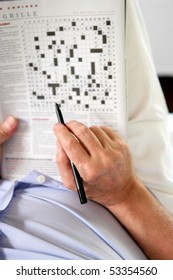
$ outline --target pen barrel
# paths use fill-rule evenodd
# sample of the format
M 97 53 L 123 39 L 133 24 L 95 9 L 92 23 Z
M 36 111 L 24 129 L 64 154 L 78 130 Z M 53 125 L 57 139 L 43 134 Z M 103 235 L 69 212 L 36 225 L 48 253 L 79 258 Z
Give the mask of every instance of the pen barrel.
M 77 169 L 73 163 L 74 162 L 70 161 L 72 170 L 73 173 L 76 186 L 76 187 L 81 204 L 83 204 L 87 203 L 87 199 L 85 193 L 85 191 L 83 185 L 83 181 Z M 65 125 L 62 113 L 60 109 L 58 104 L 56 103 L 55 102 L 55 107 L 56 113 L 58 120 L 61 124 Z
M 71 162 L 71 165 L 73 173 L 76 186 L 79 197 L 81 204 L 83 204 L 87 203 L 87 200 L 83 184 L 83 181 L 75 165 Z
M 57 105 L 56 106 L 56 113 L 59 124 L 60 123 L 64 125 L 65 125 L 63 117 L 61 111 Z

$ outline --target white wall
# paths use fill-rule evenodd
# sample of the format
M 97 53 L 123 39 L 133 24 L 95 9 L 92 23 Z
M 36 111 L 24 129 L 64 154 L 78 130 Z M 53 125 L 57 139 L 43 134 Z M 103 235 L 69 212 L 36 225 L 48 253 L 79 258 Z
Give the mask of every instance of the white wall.
M 149 35 L 154 59 L 157 72 L 162 75 L 169 75 L 173 76 L 173 0 L 138 0 L 142 11 Z

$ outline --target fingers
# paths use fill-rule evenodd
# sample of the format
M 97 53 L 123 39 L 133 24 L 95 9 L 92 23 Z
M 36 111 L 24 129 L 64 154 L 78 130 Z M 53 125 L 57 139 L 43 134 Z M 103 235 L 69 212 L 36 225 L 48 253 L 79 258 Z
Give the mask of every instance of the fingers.
M 73 189 L 75 190 L 74 186 L 75 186 L 73 173 L 72 172 L 70 161 L 62 147 L 58 140 L 57 143 L 57 149 L 56 160 L 58 167 L 59 172 L 61 176 L 63 183 L 67 188 Z
M 112 140 L 106 130 L 102 129 L 102 127 L 93 126 L 91 127 L 90 128 L 91 132 L 92 131 L 99 141 L 102 147 L 105 148 L 108 146 L 113 146 L 114 144 L 115 139 L 116 141 L 116 136 L 112 133 L 114 135 L 114 139 L 112 136 Z
M 67 122 L 66 127 L 60 124 L 56 124 L 54 128 L 54 134 L 58 137 L 59 141 L 65 152 L 68 158 L 73 161 L 75 165 L 79 166 L 83 165 L 90 160 L 90 158 L 102 150 L 102 148 L 109 146 L 114 148 L 115 146 L 116 140 L 120 140 L 119 139 L 116 134 L 115 134 L 109 129 L 105 127 L 98 127 L 94 126 L 89 128 L 83 124 L 75 121 L 72 121 L 68 123 Z
M 96 149 L 98 149 L 102 147 L 102 146 L 99 140 L 96 135 L 97 134 L 94 134 L 92 130 L 83 124 L 79 122 L 74 121 L 70 121 L 72 122 L 67 123 L 67 126 L 70 131 L 76 136 L 80 143 L 83 147 L 88 153 L 90 155 L 92 155 Z
M 54 126 L 54 132 L 58 139 L 60 143 L 68 157 L 73 163 L 78 165 L 78 166 L 82 165 L 87 161 L 88 161 L 90 157 L 90 152 L 89 154 L 87 147 L 86 149 L 86 145 L 83 145 L 84 143 L 80 134 L 81 133 L 82 134 L 81 130 L 79 133 L 79 127 L 75 127 L 74 129 L 75 124 L 72 124 L 72 121 L 70 125 L 70 123 L 67 124 L 67 127 L 59 123 Z M 85 134 L 85 137 L 83 138 L 88 138 Z M 87 132 L 84 133 L 87 134 Z
M 118 135 L 109 128 L 104 126 L 102 126 L 99 128 L 103 130 L 102 131 L 106 132 L 104 133 L 107 134 L 108 137 L 113 141 L 117 140 L 119 137 L 120 139 L 119 135 Z
M 10 138 L 15 132 L 17 128 L 18 123 L 17 119 L 11 116 L 7 117 L 0 125 L 0 145 Z

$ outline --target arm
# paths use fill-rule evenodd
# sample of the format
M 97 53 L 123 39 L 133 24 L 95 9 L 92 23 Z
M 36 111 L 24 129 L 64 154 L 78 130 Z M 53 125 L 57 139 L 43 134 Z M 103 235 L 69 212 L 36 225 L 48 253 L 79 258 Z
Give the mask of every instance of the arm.
M 56 124 L 54 128 L 55 135 L 58 137 L 57 148 L 57 164 L 64 183 L 70 189 L 75 190 L 75 186 L 73 176 L 69 162 L 69 159 L 73 161 L 84 181 L 84 185 L 87 197 L 101 204 L 109 210 L 123 224 L 145 253 L 151 259 L 173 259 L 173 248 L 171 245 L 173 242 L 173 219 L 159 203 L 150 193 L 143 184 L 137 177 L 133 169 L 131 161 L 131 157 L 127 146 L 123 140 L 109 129 L 105 127 L 93 127 L 89 128 L 78 122 L 73 121 L 68 123 L 66 127 L 60 124 Z M 71 133 L 77 137 L 79 141 L 76 140 Z
M 173 218 L 153 196 L 149 192 L 144 186 L 141 182 L 134 182 L 133 186 L 135 191 L 129 199 L 118 205 L 114 205 L 108 208 L 120 221 L 125 227 L 129 232 L 140 247 L 149 259 L 173 259 Z
M 16 131 L 18 122 L 14 117 L 10 116 L 8 117 L 1 123 L 0 124 L 0 162 L 1 164 L 2 156 L 2 144 L 10 138 L 15 132 Z

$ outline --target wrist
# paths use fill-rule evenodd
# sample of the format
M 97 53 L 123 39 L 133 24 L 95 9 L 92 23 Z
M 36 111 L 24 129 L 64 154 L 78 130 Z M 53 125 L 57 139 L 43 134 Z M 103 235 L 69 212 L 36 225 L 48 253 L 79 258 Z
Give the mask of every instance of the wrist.
M 146 189 L 146 188 L 136 175 L 133 174 L 127 185 L 117 194 L 117 197 L 114 203 L 111 204 L 106 206 L 107 209 L 115 215 L 117 216 L 120 214 L 118 213 L 128 212 L 132 210 L 136 204 L 137 203 L 144 198 L 145 195 L 143 195 L 149 192 Z

